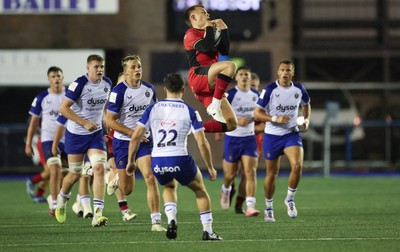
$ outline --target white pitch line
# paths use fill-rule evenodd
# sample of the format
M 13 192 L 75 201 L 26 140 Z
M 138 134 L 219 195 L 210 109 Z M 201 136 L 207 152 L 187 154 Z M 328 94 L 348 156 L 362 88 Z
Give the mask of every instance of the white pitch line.
M 16 228 L 37 227 L 51 227 L 70 226 L 75 226 L 76 228 L 77 224 L 75 223 L 69 223 L 71 224 L 66 223 L 60 224 L 61 223 L 56 223 L 54 224 L 23 224 L 19 225 L 11 224 L 3 224 L 5 225 L 0 224 L 0 228 Z M 120 223 L 116 222 L 116 223 L 107 224 L 107 226 L 125 226 L 127 227 L 133 225 L 150 225 L 150 222 L 142 222 L 130 221 L 132 222 L 124 223 L 120 222 Z M 220 224 L 229 224 L 233 222 L 227 221 L 219 221 L 217 222 L 213 222 L 215 225 L 215 223 Z M 179 224 L 191 224 L 189 225 L 201 223 L 199 222 L 179 222 Z M 87 220 L 91 227 L 91 219 L 82 219 L 84 225 L 86 225 L 84 222 Z
M 42 246 L 54 246 L 67 245 L 65 246 L 72 245 L 95 245 L 104 244 L 111 245 L 116 244 L 114 245 L 129 244 L 160 244 L 183 243 L 203 243 L 205 242 L 200 240 L 192 241 L 182 241 L 176 240 L 172 241 L 166 240 L 164 241 L 134 241 L 120 242 L 122 241 L 114 242 L 109 241 L 103 242 L 99 241 L 93 242 L 83 242 L 61 243 L 60 242 L 54 243 L 50 243 L 28 244 L 18 244 L 14 243 L 4 244 L 0 244 L 0 247 L 19 247 Z M 230 243 L 253 242 L 267 242 L 276 241 L 280 242 L 281 241 L 285 242 L 290 241 L 363 241 L 374 240 L 378 241 L 385 240 L 400 240 L 400 237 L 396 237 L 388 238 L 390 237 L 364 238 L 360 237 L 350 238 L 339 238 L 328 237 L 324 238 L 306 238 L 284 239 L 254 239 L 236 240 L 238 239 L 232 240 L 223 240 L 222 242 Z

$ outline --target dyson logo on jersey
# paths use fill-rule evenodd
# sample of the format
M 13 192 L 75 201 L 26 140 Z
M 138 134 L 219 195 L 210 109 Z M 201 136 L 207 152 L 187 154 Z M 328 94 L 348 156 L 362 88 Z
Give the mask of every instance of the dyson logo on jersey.
M 107 99 L 95 99 L 91 98 L 91 99 L 87 101 L 87 103 L 93 106 L 95 106 L 101 104 L 105 104 L 107 101 Z
M 179 166 L 171 167 L 166 166 L 164 167 L 160 167 L 157 165 L 153 168 L 153 172 L 155 173 L 159 173 L 161 175 L 165 174 L 163 173 L 174 172 L 179 172 L 181 170 Z
M 137 107 L 134 105 L 132 105 L 129 109 L 129 111 L 133 112 L 131 111 L 137 112 L 143 110 L 144 110 L 148 107 L 150 106 L 148 105 L 142 105 Z
M 58 112 L 58 111 L 51 110 L 49 113 L 50 116 L 54 116 L 57 117 L 59 113 Z
M 298 106 L 296 105 L 290 105 L 282 106 L 281 104 L 275 108 L 278 109 L 276 110 L 283 112 L 287 111 L 288 110 L 297 110 Z
M 240 106 L 242 107 L 237 108 L 237 111 L 242 113 L 251 112 L 254 110 L 254 107 L 244 107 Z

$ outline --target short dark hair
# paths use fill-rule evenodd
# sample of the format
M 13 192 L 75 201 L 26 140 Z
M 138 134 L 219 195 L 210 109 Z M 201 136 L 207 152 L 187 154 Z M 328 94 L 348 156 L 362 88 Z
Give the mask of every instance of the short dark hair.
M 279 64 L 280 65 L 282 64 L 291 65 L 294 71 L 295 68 L 295 66 L 293 62 L 294 61 L 292 61 L 288 59 L 284 59 L 286 60 L 282 60 Z
M 185 23 L 190 27 L 192 27 L 190 19 L 190 16 L 193 10 L 195 10 L 197 7 L 204 8 L 204 6 L 200 4 L 196 5 L 194 5 L 187 8 L 185 12 Z
M 49 73 L 52 72 L 58 72 L 58 71 L 62 73 L 63 73 L 62 69 L 59 67 L 55 66 L 51 66 L 51 68 L 50 66 L 47 72 L 47 75 L 51 74 Z
M 174 93 L 178 93 L 182 92 L 185 84 L 185 82 L 181 74 L 177 73 L 170 73 L 163 79 L 164 85 L 164 86 L 169 92 Z
M 102 56 L 95 54 L 91 54 L 93 55 L 89 55 L 87 59 L 87 63 L 91 63 L 89 62 L 94 61 L 104 62 L 104 58 Z
M 246 66 L 241 66 L 238 68 L 237 69 L 235 73 L 235 78 L 237 74 L 240 70 L 242 70 L 250 72 L 251 75 L 251 71 L 250 67 Z
M 243 70 L 251 72 L 251 68 L 247 66 L 240 66 L 236 71 L 237 74 L 240 70 Z

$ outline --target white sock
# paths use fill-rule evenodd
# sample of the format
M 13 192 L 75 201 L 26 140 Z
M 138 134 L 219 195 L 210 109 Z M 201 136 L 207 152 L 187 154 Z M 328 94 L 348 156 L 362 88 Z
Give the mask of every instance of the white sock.
M 231 191 L 232 187 L 233 186 L 228 186 L 230 187 L 226 188 L 223 183 L 222 186 L 223 187 L 221 187 L 224 194 L 227 194 Z
M 71 192 L 70 192 L 67 194 L 63 194 L 61 190 L 60 190 L 59 194 L 57 198 L 57 207 L 60 208 L 65 206 L 68 199 L 70 198 Z
M 212 212 L 210 211 L 206 211 L 208 212 L 200 212 L 200 219 L 203 226 L 203 231 L 207 231 L 210 235 L 211 234 L 213 233 L 212 224 L 213 220 L 212 216 Z
M 246 202 L 247 208 L 255 208 L 256 200 L 256 198 L 254 197 L 246 197 Z
M 273 199 L 269 199 L 265 198 L 266 209 L 273 209 Z
M 94 212 L 94 216 L 97 217 L 102 216 L 102 211 L 104 207 L 104 200 L 95 198 L 93 200 Z M 85 210 L 85 206 L 82 204 L 84 208 L 84 212 Z
M 173 202 L 168 202 L 164 204 L 165 213 L 167 217 L 168 221 L 168 225 L 174 219 L 176 223 L 177 204 Z
M 158 222 L 156 221 L 161 221 L 161 213 L 152 213 L 154 214 L 150 214 L 151 219 L 152 223 L 152 224 L 156 224 Z
M 294 199 L 295 193 L 297 192 L 297 188 L 293 189 L 289 187 L 288 188 L 287 195 L 285 199 L 287 202 L 295 200 Z
M 92 213 L 92 211 L 90 197 L 89 195 L 83 195 L 81 196 L 80 197 L 80 203 L 83 209 L 84 215 L 85 216 L 88 212 Z

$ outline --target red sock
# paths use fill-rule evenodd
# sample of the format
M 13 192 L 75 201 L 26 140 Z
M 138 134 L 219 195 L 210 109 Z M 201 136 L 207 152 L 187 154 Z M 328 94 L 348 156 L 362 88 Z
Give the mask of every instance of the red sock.
M 211 133 L 222 132 L 226 132 L 227 130 L 226 124 L 224 123 L 219 122 L 215 120 L 209 120 L 211 121 L 204 122 L 203 125 L 205 129 L 205 132 Z
M 233 79 L 223 74 L 219 74 L 217 77 L 213 97 L 219 100 L 221 100 L 229 84 L 232 80 Z
M 35 196 L 38 197 L 43 197 L 44 193 L 45 193 L 45 190 L 41 188 L 38 188 Z
M 32 177 L 32 184 L 35 184 L 43 180 L 43 179 L 40 173 L 35 175 Z
M 119 204 L 119 207 L 121 212 L 128 209 L 128 206 L 127 201 L 121 201 L 117 203 Z

